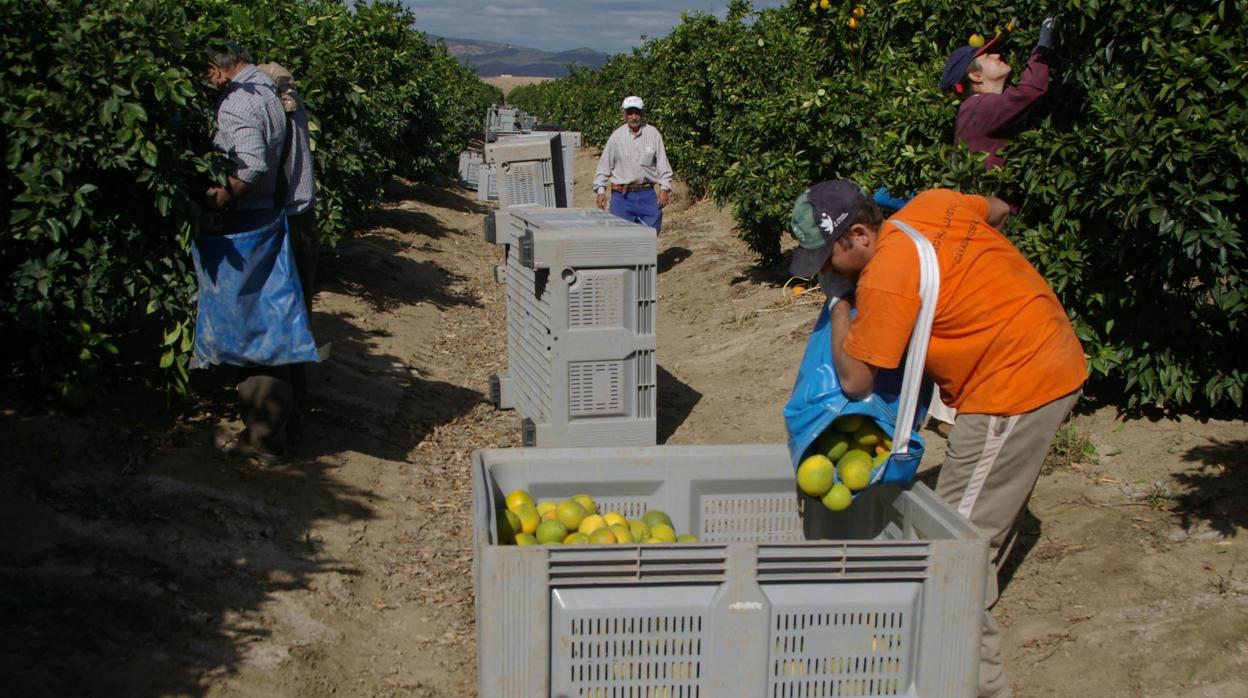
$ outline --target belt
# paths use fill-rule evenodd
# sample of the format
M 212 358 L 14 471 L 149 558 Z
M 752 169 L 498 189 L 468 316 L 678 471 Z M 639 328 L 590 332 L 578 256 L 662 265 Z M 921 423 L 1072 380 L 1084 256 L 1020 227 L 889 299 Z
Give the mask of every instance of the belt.
M 650 183 L 637 184 L 633 183 L 627 184 L 621 184 L 611 183 L 611 191 L 622 193 L 629 192 L 637 192 L 653 190 L 654 184 Z

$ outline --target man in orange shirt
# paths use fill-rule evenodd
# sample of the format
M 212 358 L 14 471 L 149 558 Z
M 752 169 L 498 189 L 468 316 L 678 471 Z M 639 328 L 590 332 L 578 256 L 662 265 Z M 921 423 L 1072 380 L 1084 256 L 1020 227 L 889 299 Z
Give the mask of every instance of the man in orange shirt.
M 919 257 L 914 242 L 894 224 L 897 220 L 909 225 L 933 244 L 940 271 L 940 286 L 925 369 L 940 389 L 943 401 L 958 410 L 937 484 L 937 493 L 989 536 L 994 573 L 1007 556 L 1054 434 L 1077 400 L 1087 375 L 1082 347 L 1061 304 L 1043 278 L 997 228 L 1008 217 L 1009 206 L 1001 200 L 936 189 L 919 194 L 889 219 L 850 181 L 818 183 L 797 199 L 791 230 L 800 245 L 789 268 L 794 275 L 834 274 L 844 286 L 840 295 L 853 299 L 857 314 L 851 319 L 848 303 L 834 302 L 831 309 L 832 355 L 845 395 L 861 400 L 872 392 L 876 371 L 900 365 L 920 308 Z M 995 573 L 989 576 L 981 651 L 980 696 L 999 698 L 1010 695 L 1001 656 L 999 628 L 988 611 L 999 595 Z

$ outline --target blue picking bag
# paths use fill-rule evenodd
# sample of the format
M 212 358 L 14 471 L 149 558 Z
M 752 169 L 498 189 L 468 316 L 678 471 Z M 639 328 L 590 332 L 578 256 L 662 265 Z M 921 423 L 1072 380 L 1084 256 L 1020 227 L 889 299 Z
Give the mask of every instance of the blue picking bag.
M 792 464 L 795 470 L 810 447 L 838 417 L 857 414 L 872 418 L 888 435 L 893 435 L 896 427 L 903 377 L 903 369 L 880 370 L 877 375 L 873 393 L 864 400 L 851 400 L 842 392 L 832 355 L 829 305 L 825 304 L 810 336 L 799 368 L 791 396 L 784 408 L 784 415 Z M 928 387 L 921 392 L 908 451 L 892 455 L 882 464 L 872 469 L 871 483 L 888 482 L 907 484 L 914 480 L 925 446 L 917 426 L 922 424 L 930 391 Z M 894 450 L 898 449 L 894 436 Z
M 282 213 L 270 224 L 254 230 L 225 235 L 207 235 L 196 238 L 192 251 L 198 284 L 198 302 L 192 368 L 221 364 L 274 366 L 318 361 L 319 357 L 310 328 L 290 241 L 286 215 Z
M 865 400 L 852 400 L 843 394 L 833 359 L 831 345 L 830 304 L 825 304 L 808 341 L 790 398 L 783 410 L 792 465 L 796 471 L 808 449 L 839 416 L 857 414 L 872 418 L 885 433 L 893 436 L 893 451 L 883 463 L 872 468 L 869 485 L 885 482 L 908 484 L 914 480 L 925 446 L 918 429 L 926 415 L 926 406 L 930 398 L 930 382 L 922 378 L 940 285 L 939 268 L 934 249 L 928 240 L 904 222 L 889 220 L 912 239 L 919 254 L 920 278 L 919 287 L 921 306 L 901 368 L 878 371 L 872 393 Z

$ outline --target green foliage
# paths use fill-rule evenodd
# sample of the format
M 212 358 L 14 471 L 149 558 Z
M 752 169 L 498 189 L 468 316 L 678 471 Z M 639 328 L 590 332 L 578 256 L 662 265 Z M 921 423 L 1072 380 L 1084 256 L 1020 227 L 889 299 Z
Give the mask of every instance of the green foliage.
M 1243 243 L 1245 179 L 1248 175 L 1248 1 L 1212 0 L 1190 3 L 1125 0 L 992 0 L 974 5 L 943 0 L 900 0 L 889 3 L 836 1 L 826 10 L 805 2 L 755 12 L 745 0 L 734 0 L 725 19 L 691 13 L 671 34 L 611 60 L 600 71 L 574 70 L 568 77 L 515 90 L 510 99 L 541 118 L 581 130 L 590 143 L 602 143 L 618 121 L 621 97 L 636 92 L 648 102 L 650 120 L 663 132 L 674 167 L 696 193 L 709 193 L 734 210 L 742 237 L 767 265 L 778 262 L 792 200 L 802 189 L 821 179 L 849 177 L 871 191 L 880 186 L 907 193 L 938 186 L 998 195 L 1022 206 L 1005 231 L 1044 274 L 1069 312 L 1087 353 L 1095 385 L 1124 392 L 1127 406 L 1243 408 L 1248 367 L 1242 347 L 1248 344 L 1248 256 Z M 1004 56 L 1020 73 L 1044 15 L 1058 16 L 1061 30 L 1050 96 L 1004 151 L 1006 167 L 985 174 L 981 157 L 951 143 L 957 102 L 935 89 L 946 55 L 976 32 L 988 35 L 1016 26 Z M 861 4 L 865 13 L 850 26 L 854 6 Z
M 105 384 L 126 377 L 153 379 L 176 391 L 185 389 L 193 328 L 194 275 L 188 258 L 203 191 L 224 176 L 224 162 L 212 151 L 213 97 L 203 81 L 203 46 L 236 36 L 259 62 L 280 61 L 294 72 L 313 122 L 318 183 L 318 214 L 325 237 L 335 241 L 359 213 L 380 199 L 384 182 L 394 174 L 423 179 L 446 167 L 480 125 L 480 116 L 498 94 L 412 27 L 412 16 L 396 2 L 348 4 L 332 0 L 260 0 L 243 4 L 216 0 L 51 0 L 45 3 L 0 0 L 0 51 L 4 67 L 0 101 L 5 167 L 0 184 L 0 326 L 11 339 L 5 344 L 6 384 L 81 405 Z

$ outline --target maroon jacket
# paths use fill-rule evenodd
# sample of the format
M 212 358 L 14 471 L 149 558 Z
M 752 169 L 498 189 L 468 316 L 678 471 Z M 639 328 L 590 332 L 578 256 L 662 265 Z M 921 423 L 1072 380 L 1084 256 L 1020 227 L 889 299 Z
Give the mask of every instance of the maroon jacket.
M 1018 83 L 1000 93 L 981 93 L 972 95 L 961 104 L 957 115 L 955 129 L 955 142 L 965 142 L 972 151 L 989 153 L 984 163 L 986 171 L 1001 166 L 1004 161 L 996 152 L 1030 112 L 1037 100 L 1047 92 L 1050 76 L 1047 51 L 1037 47 L 1031 53 L 1026 66 Z

